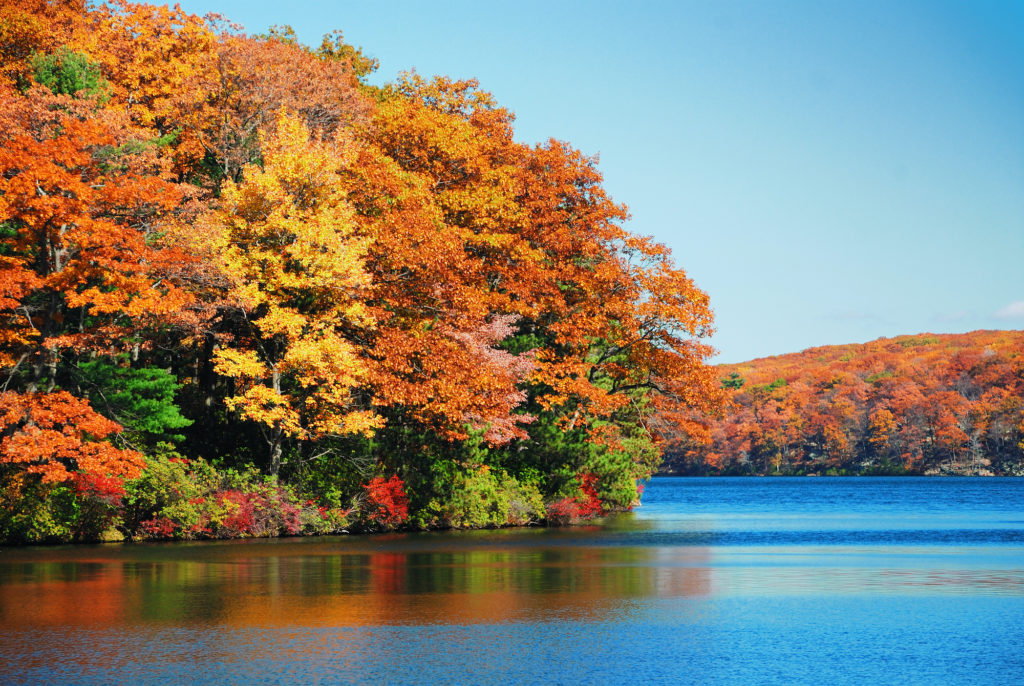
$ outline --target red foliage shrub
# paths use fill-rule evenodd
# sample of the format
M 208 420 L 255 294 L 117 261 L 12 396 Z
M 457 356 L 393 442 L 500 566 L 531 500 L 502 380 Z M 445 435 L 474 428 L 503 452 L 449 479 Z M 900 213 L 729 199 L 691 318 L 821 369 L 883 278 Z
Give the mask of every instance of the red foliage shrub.
M 178 525 L 173 521 L 165 516 L 141 522 L 139 526 L 146 536 L 153 538 L 171 538 Z
M 567 497 L 549 503 L 546 508 L 546 516 L 548 524 L 557 526 L 566 525 L 579 520 L 590 519 L 601 514 L 604 508 L 597 489 L 597 475 L 585 471 L 578 476 L 582 497 Z
M 587 519 L 594 517 L 601 514 L 603 508 L 601 499 L 597 491 L 597 475 L 588 472 L 580 474 L 579 478 L 580 482 L 580 488 L 584 497 L 578 500 L 579 513 L 579 517 Z
M 220 505 L 234 508 L 220 523 L 221 532 L 229 537 L 234 537 L 254 533 L 255 518 L 254 511 L 253 494 L 245 493 L 235 490 L 220 491 L 217 496 Z
M 74 489 L 79 506 L 73 518 L 72 528 L 75 540 L 96 540 L 118 520 L 126 493 L 123 480 L 119 477 L 89 472 L 80 472 L 74 475 Z
M 389 480 L 377 476 L 364 485 L 366 497 L 365 517 L 369 522 L 379 526 L 392 527 L 404 523 L 408 518 L 408 499 L 404 489 L 404 482 L 395 474 Z
M 263 487 L 253 491 L 225 490 L 217 492 L 215 496 L 218 507 L 229 511 L 216 525 L 216 536 L 228 538 L 251 536 L 260 537 L 277 536 L 282 534 L 299 535 L 302 531 L 301 507 L 294 503 L 287 492 L 281 488 Z
M 126 493 L 123 480 L 118 477 L 87 472 L 83 472 L 76 475 L 75 484 L 75 490 L 80 497 L 89 498 L 109 506 L 118 507 L 122 504 L 122 500 Z
M 301 533 L 303 528 L 301 517 L 301 508 L 286 498 L 284 493 L 278 492 L 278 515 L 281 519 L 281 525 L 284 531 L 290 535 L 297 535 Z
M 579 504 L 576 498 L 572 497 L 567 497 L 549 503 L 546 508 L 546 516 L 548 524 L 553 525 L 564 525 L 568 524 L 579 517 Z

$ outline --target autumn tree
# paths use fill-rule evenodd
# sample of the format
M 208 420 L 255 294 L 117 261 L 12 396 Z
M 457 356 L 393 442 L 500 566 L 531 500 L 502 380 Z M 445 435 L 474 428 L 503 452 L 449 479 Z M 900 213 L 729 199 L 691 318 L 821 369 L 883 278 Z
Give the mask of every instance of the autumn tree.
M 518 314 L 518 349 L 535 348 L 536 365 L 529 379 L 536 409 L 557 418 L 562 431 L 584 432 L 587 442 L 623 453 L 622 431 L 648 433 L 642 426 L 657 402 L 676 424 L 697 430 L 699 413 L 708 408 L 719 393 L 702 362 L 712 351 L 699 340 L 710 332 L 711 318 L 706 296 L 672 262 L 665 247 L 629 234 L 621 226 L 627 211 L 607 198 L 593 160 L 556 141 L 532 148 L 513 142 L 510 115 L 470 81 L 424 80 L 413 73 L 398 84 L 382 105 L 374 122 L 377 143 L 409 174 L 425 179 L 456 255 L 449 262 L 457 267 L 437 295 L 452 294 L 440 311 L 465 312 L 464 322 L 491 312 Z M 632 454 L 643 462 L 625 470 L 638 478 L 650 473 L 656 458 L 641 450 Z
M 284 108 L 294 113 L 316 137 L 329 137 L 365 118 L 370 103 L 358 92 L 356 78 L 348 61 L 323 57 L 279 36 L 251 37 L 238 33 L 223 33 L 215 47 L 216 59 L 211 69 L 194 72 L 189 88 L 207 94 L 206 100 L 182 104 L 185 129 L 197 137 L 206 151 L 216 162 L 218 175 L 237 181 L 244 166 L 258 161 L 260 153 L 260 132 L 272 129 L 279 111 Z
M 376 403 L 397 414 L 457 441 L 466 438 L 466 427 L 487 427 L 488 440 L 498 444 L 523 435 L 514 411 L 524 397 L 516 387 L 534 363 L 531 350 L 500 351 L 501 341 L 514 331 L 519 318 L 485 273 L 488 255 L 497 255 L 508 241 L 472 223 L 464 210 L 461 221 L 449 202 L 466 191 L 439 178 L 450 154 L 464 154 L 467 165 L 486 165 L 487 139 L 461 118 L 435 110 L 400 93 L 392 92 L 378 109 L 364 136 L 369 140 L 350 174 L 350 195 L 369 243 L 367 262 L 372 284 L 367 303 L 376 313 L 377 326 L 366 351 Z M 477 203 L 489 202 L 482 188 Z
M 142 455 L 134 450 L 118 448 L 103 440 L 122 430 L 118 424 L 96 413 L 87 402 L 76 398 L 64 391 L 24 394 L 5 390 L 0 397 L 0 465 L 23 468 L 27 474 L 39 474 L 43 483 L 69 481 L 78 472 L 121 478 L 134 478 L 140 474 L 145 465 Z
M 84 63 L 73 61 L 58 66 L 51 88 L 33 87 L 23 96 L 9 87 L 0 89 L 3 134 L 0 143 L 0 314 L 4 323 L 0 345 L 7 432 L 2 457 L 9 464 L 29 463 L 29 473 L 40 471 L 46 480 L 64 480 L 76 469 L 118 476 L 137 475 L 142 457 L 98 441 L 119 431 L 121 427 L 94 412 L 86 401 L 74 398 L 60 389 L 77 386 L 77 362 L 85 356 L 137 351 L 141 344 L 138 333 L 153 320 L 178 309 L 188 298 L 178 286 L 157 276 L 162 264 L 182 258 L 156 246 L 157 232 L 180 196 L 174 186 L 161 178 L 161 167 L 143 143 L 146 136 L 112 113 L 102 111 L 86 89 L 78 89 L 80 100 L 63 93 L 61 84 L 76 83 L 67 73 Z
M 208 20 L 184 12 L 180 7 L 158 6 L 115 0 L 98 6 L 89 16 L 88 30 L 80 33 L 75 43 L 100 63 L 103 75 L 112 87 L 110 107 L 127 114 L 135 125 L 151 130 L 158 137 L 167 136 L 170 143 L 161 153 L 174 160 L 176 173 L 184 177 L 192 175 L 203 160 L 205 151 L 195 126 L 188 126 L 198 115 L 210 120 L 215 114 L 205 106 L 210 97 L 209 85 L 215 80 L 218 38 Z
M 354 142 L 341 135 L 324 140 L 313 138 L 300 120 L 281 112 L 275 131 L 262 140 L 264 167 L 247 166 L 242 183 L 227 182 L 223 190 L 221 207 L 203 220 L 217 227 L 216 242 L 207 248 L 232 281 L 229 294 L 236 304 L 240 328 L 234 340 L 214 353 L 217 373 L 235 380 L 237 392 L 227 401 L 230 408 L 262 427 L 269 449 L 269 470 L 274 475 L 280 470 L 284 440 L 291 438 L 300 440 L 368 431 L 380 423 L 372 409 L 357 404 L 354 392 L 367 376 L 351 337 L 360 330 L 373 328 L 374 320 L 362 302 L 370 281 L 363 265 L 367 241 L 355 235 L 353 211 L 336 181 L 339 171 L 352 160 Z
M 0 94 L 9 124 L 0 154 L 0 221 L 6 230 L 3 255 L 5 336 L 4 357 L 12 375 L 28 368 L 28 390 L 51 390 L 58 381 L 56 371 L 63 349 L 109 349 L 122 347 L 137 319 L 175 312 L 187 298 L 181 289 L 153 275 L 162 263 L 181 257 L 156 249 L 152 243 L 162 218 L 180 199 L 174 186 L 161 179 L 150 152 L 133 153 L 132 131 L 115 118 L 92 113 L 90 103 L 35 91 L 27 98 L 8 91 Z

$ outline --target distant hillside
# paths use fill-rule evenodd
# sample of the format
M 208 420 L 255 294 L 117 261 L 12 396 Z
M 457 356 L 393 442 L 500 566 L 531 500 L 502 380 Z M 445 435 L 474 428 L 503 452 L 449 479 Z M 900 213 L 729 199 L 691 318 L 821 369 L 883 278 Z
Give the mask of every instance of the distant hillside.
M 734 404 L 712 427 L 709 445 L 682 438 L 667 449 L 661 473 L 700 474 L 1024 474 L 1024 331 L 978 331 L 959 335 L 918 334 L 858 344 L 812 348 L 801 352 L 717 367 L 719 375 Z

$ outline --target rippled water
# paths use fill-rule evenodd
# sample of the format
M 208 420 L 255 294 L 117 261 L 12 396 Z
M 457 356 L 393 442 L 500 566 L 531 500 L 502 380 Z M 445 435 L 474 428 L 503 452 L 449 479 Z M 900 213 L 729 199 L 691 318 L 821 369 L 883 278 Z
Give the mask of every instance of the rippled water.
M 997 684 L 1024 683 L 1024 479 L 813 478 L 653 479 L 638 512 L 589 527 L 249 541 L 0 549 L 0 683 L 62 683 L 573 683 L 648 682 L 710 684 Z

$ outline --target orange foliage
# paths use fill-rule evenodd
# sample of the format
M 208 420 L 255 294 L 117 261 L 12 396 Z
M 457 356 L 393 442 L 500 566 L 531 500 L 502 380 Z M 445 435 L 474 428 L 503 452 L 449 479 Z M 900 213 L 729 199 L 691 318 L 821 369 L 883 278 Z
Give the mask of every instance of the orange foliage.
M 341 129 L 365 118 L 369 105 L 357 91 L 355 76 L 346 62 L 320 59 L 310 52 L 273 38 L 254 38 L 241 35 L 223 35 L 216 47 L 216 61 L 213 69 L 196 75 L 196 86 L 209 97 L 203 102 L 196 101 L 186 118 L 189 129 L 197 136 L 206 150 L 216 155 L 225 176 L 236 179 L 243 166 L 259 159 L 259 132 L 273 129 L 279 111 L 283 108 L 296 113 L 315 137 L 332 136 Z
M 118 154 L 115 147 L 131 140 L 133 131 L 112 115 L 90 113 L 88 103 L 35 90 L 28 99 L 6 89 L 0 91 L 0 105 L 6 125 L 0 135 L 0 221 L 14 230 L 4 241 L 5 251 L 0 270 L 0 315 L 5 323 L 1 364 L 9 364 L 24 355 L 35 361 L 64 347 L 109 346 L 124 334 L 128 320 L 174 313 L 186 300 L 185 292 L 161 279 L 154 274 L 170 261 L 182 261 L 180 255 L 155 249 L 150 241 L 159 221 L 178 201 L 180 193 L 161 178 L 155 160 L 146 155 Z
M 78 40 L 93 58 L 100 62 L 104 75 L 114 87 L 113 106 L 123 108 L 136 124 L 153 129 L 161 134 L 171 131 L 180 121 L 179 109 L 184 102 L 195 101 L 205 97 L 205 93 L 196 91 L 197 74 L 212 74 L 215 67 L 215 48 L 216 37 L 206 21 L 175 7 L 135 4 L 122 0 L 113 0 L 98 7 L 87 33 Z
M 142 456 L 135 451 L 116 448 L 102 440 L 121 430 L 119 425 L 95 413 L 86 401 L 75 398 L 66 392 L 21 394 L 7 391 L 0 394 L 0 432 L 4 437 L 0 443 L 0 464 L 21 465 L 29 474 L 41 474 L 43 482 L 70 481 L 78 471 L 124 479 L 138 477 L 145 465 Z
M 735 378 L 744 379 L 743 387 L 730 390 L 733 411 L 712 426 L 713 441 L 704 447 L 682 442 L 668 461 L 669 469 L 702 471 L 702 462 L 716 471 L 772 472 L 771 462 L 781 453 L 781 467 L 791 472 L 820 472 L 831 468 L 848 471 L 893 470 L 901 466 L 924 472 L 993 473 L 1014 472 L 1024 460 L 1020 447 L 1024 388 L 1024 331 L 980 331 L 960 335 L 921 335 L 878 340 L 867 344 L 813 348 L 799 353 L 718 367 L 719 376 L 733 384 Z
M 630 406 L 630 390 L 657 390 L 665 416 L 677 427 L 699 428 L 695 418 L 713 407 L 720 392 L 703 362 L 712 350 L 697 340 L 710 333 L 711 315 L 706 296 L 671 261 L 667 249 L 647 239 L 632 236 L 621 227 L 627 212 L 605 195 L 594 161 L 556 140 L 535 148 L 513 142 L 510 115 L 470 81 L 425 80 L 412 73 L 399 83 L 378 109 L 373 124 L 374 142 L 405 171 L 405 180 L 391 182 L 389 191 L 406 201 L 385 223 L 377 216 L 369 228 L 387 239 L 379 248 L 412 243 L 409 251 L 396 250 L 407 262 L 396 263 L 394 253 L 379 256 L 371 245 L 370 269 L 388 269 L 378 278 L 385 298 L 409 296 L 394 293 L 395 286 L 430 289 L 402 312 L 401 333 L 390 334 L 387 320 L 380 327 L 390 355 L 380 357 L 380 380 L 389 390 L 407 388 L 396 400 L 413 406 L 424 373 L 464 383 L 434 384 L 430 412 L 452 420 L 465 415 L 466 395 L 480 397 L 468 380 L 501 371 L 458 353 L 461 348 L 442 339 L 475 326 L 492 313 L 517 314 L 519 331 L 544 334 L 543 345 L 534 352 L 535 365 L 528 380 L 545 391 L 539 399 L 545 409 L 562 413 L 569 429 L 608 417 Z M 425 347 L 432 353 L 430 363 L 409 360 Z M 418 343 L 399 344 L 411 327 Z

